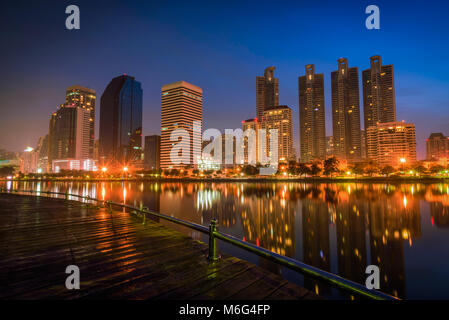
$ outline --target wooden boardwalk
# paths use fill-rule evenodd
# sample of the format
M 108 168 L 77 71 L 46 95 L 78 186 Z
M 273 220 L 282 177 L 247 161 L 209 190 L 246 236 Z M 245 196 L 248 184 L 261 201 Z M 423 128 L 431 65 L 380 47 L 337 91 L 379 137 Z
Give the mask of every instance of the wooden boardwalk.
M 202 299 L 317 299 L 313 293 L 259 267 L 234 257 L 225 256 L 216 263 L 209 263 L 206 257 L 207 248 L 205 244 L 150 220 L 143 224 L 140 218 L 128 213 L 115 211 L 111 214 L 104 208 L 87 207 L 79 202 L 28 196 L 0 194 L 0 299 Z M 74 264 L 80 268 L 80 290 L 69 290 L 65 288 L 66 266 Z

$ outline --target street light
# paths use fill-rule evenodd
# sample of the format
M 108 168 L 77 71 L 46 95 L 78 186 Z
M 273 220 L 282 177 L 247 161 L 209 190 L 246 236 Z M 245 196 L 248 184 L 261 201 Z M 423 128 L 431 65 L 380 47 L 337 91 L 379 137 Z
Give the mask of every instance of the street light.
M 124 172 L 127 172 L 128 171 L 128 167 L 125 166 L 123 169 Z
M 406 163 L 406 159 L 404 158 L 400 158 L 400 163 Z
M 107 170 L 106 166 L 105 168 L 104 166 L 102 169 L 102 172 L 106 172 Z

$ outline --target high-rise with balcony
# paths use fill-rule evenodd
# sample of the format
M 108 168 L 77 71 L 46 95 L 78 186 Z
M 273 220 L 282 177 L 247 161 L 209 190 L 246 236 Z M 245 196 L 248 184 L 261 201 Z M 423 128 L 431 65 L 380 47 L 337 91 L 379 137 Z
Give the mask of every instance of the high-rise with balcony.
M 395 167 L 416 162 L 416 146 L 415 127 L 413 123 L 395 122 L 391 122 L 387 123 L 379 123 L 375 126 L 369 127 L 366 132 L 367 146 L 367 154 L 369 159 L 376 161 L 378 165 L 383 166 L 389 165 Z
M 324 159 L 326 155 L 325 115 L 324 84 L 324 74 L 315 74 L 315 69 L 313 63 L 305 67 L 306 71 L 306 75 L 300 76 L 298 80 L 299 96 L 299 110 L 300 132 L 300 160 L 303 162 L 308 162 L 315 159 Z
M 394 83 L 394 74 L 393 65 L 382 65 L 382 60 L 380 56 L 374 56 L 370 58 L 371 62 L 371 68 L 362 72 L 363 92 L 364 120 L 365 130 L 379 123 L 396 122 L 396 117 L 395 90 Z
M 161 89 L 161 169 L 189 167 L 195 165 L 199 159 L 194 158 L 201 155 L 202 125 L 202 110 L 203 92 L 201 88 L 185 81 L 180 81 L 165 85 Z M 174 163 L 171 158 L 171 154 L 172 148 L 176 145 L 185 150 L 189 150 L 188 154 L 183 153 L 178 153 L 178 160 Z M 184 139 L 174 140 L 171 139 L 172 132 L 177 129 L 188 133 L 188 141 Z
M 349 68 L 347 58 L 342 58 L 338 60 L 338 70 L 331 73 L 332 103 L 333 139 L 333 152 L 336 157 L 350 161 L 356 161 L 361 159 L 361 142 L 360 119 L 359 90 L 359 86 L 358 67 Z
M 70 104 L 71 105 L 61 105 L 59 109 L 53 114 L 50 123 L 51 130 L 49 134 L 49 153 L 48 157 L 53 170 L 54 172 L 54 160 L 73 160 L 80 161 L 89 159 L 90 125 L 90 110 Z
M 275 67 L 272 66 L 265 69 L 264 76 L 256 76 L 256 99 L 257 117 L 259 120 L 262 118 L 264 110 L 269 107 L 275 106 L 279 105 L 279 89 L 278 78 L 275 78 L 274 75 Z
M 271 158 L 271 145 L 270 141 L 271 137 L 270 130 L 275 128 L 278 132 L 278 157 L 277 162 L 287 162 L 296 159 L 293 150 L 293 141 L 292 118 L 292 110 L 287 106 L 274 106 L 266 109 L 263 114 L 261 128 L 265 130 L 267 139 L 266 142 L 267 156 Z
M 136 81 L 135 78 L 127 75 L 123 75 L 112 79 L 101 96 L 100 113 L 99 156 L 101 164 L 107 164 L 118 165 L 138 163 L 141 159 L 142 151 L 142 91 L 140 82 Z
M 71 86 L 66 89 L 66 96 L 65 101 L 66 105 L 74 105 L 81 108 L 85 109 L 90 112 L 89 125 L 89 158 L 93 158 L 94 154 L 95 128 L 96 101 L 96 91 L 82 86 L 74 85 L 76 86 Z
M 427 160 L 432 161 L 436 161 L 444 159 L 449 160 L 449 137 L 444 136 L 442 133 L 432 133 L 426 141 Z
M 152 135 L 148 136 L 145 136 L 144 160 L 144 167 L 149 170 L 156 170 L 160 169 L 160 145 L 161 137 L 158 135 Z

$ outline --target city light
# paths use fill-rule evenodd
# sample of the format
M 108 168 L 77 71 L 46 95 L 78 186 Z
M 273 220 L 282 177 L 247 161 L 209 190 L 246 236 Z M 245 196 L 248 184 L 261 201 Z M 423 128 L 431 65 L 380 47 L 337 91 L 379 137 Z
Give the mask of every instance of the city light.
M 107 170 L 107 168 L 106 167 L 102 167 L 102 172 L 106 172 Z
M 129 170 L 128 167 L 124 166 L 126 167 L 123 167 L 123 171 L 126 172 Z
M 404 158 L 400 158 L 400 163 L 406 163 L 406 159 Z

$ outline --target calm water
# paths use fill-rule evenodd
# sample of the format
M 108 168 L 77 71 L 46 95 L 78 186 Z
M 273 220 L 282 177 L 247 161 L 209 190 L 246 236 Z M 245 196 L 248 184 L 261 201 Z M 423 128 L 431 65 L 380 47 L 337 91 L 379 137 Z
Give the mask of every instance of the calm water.
M 405 298 L 449 298 L 449 184 L 375 184 L 353 183 L 323 184 L 289 183 L 145 183 L 128 182 L 96 183 L 2 182 L 0 186 L 9 188 L 45 190 L 74 193 L 144 207 L 197 223 L 208 225 L 211 218 L 216 217 L 220 225 L 220 230 L 273 251 L 296 259 L 361 283 L 365 282 L 365 267 L 375 263 L 381 269 L 381 290 Z M 221 245 L 222 250 L 256 263 L 322 294 L 335 296 L 335 291 L 320 284 L 229 246 Z M 188 229 L 174 226 L 196 239 L 205 240 L 204 236 Z

